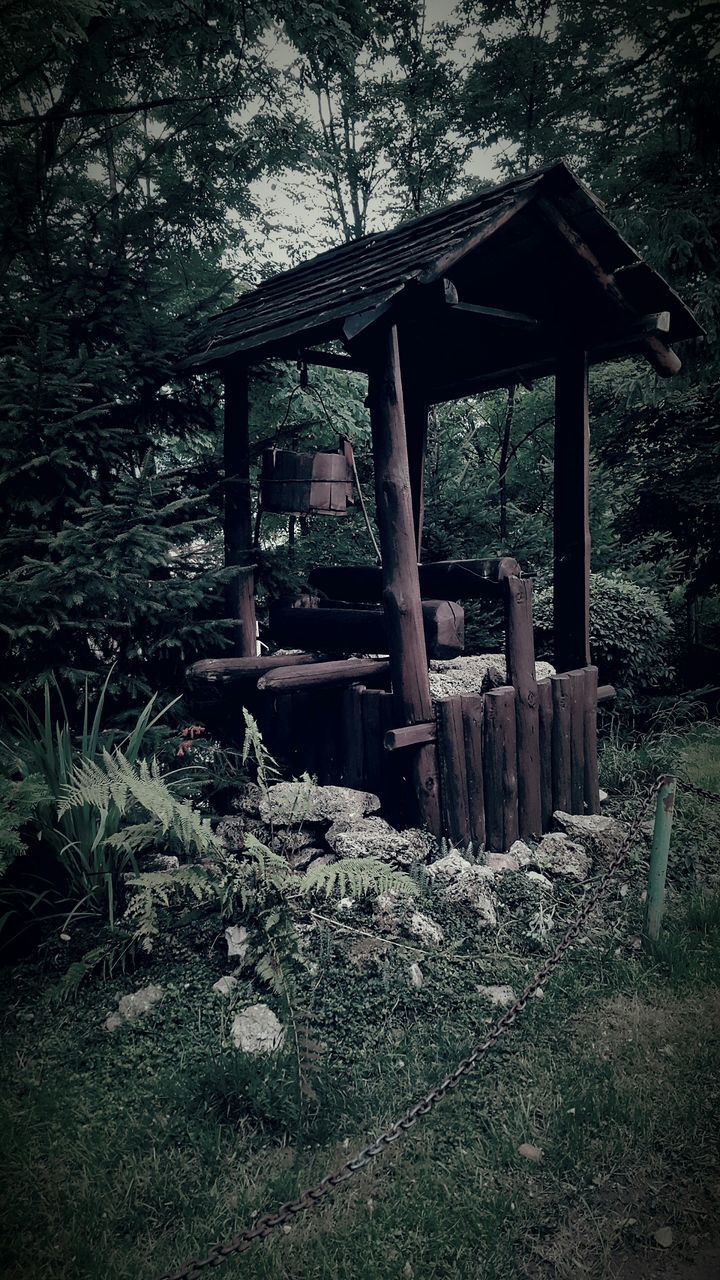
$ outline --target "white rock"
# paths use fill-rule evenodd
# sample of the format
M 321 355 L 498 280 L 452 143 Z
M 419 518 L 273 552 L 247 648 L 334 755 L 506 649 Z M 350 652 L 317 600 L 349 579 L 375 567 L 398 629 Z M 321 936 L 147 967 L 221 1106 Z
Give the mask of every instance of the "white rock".
M 497 919 L 494 901 L 488 890 L 494 877 L 487 867 L 470 866 L 468 870 L 463 872 L 443 886 L 442 893 L 447 903 L 454 906 L 467 907 L 474 912 L 482 926 L 496 927 Z
M 509 855 L 515 858 L 521 868 L 532 864 L 534 857 L 533 851 L 523 840 L 517 840 L 510 846 Z
M 146 856 L 143 860 L 143 870 L 149 872 L 165 872 L 178 870 L 180 866 L 180 859 L 175 855 L 170 855 L 154 853 Z
M 231 1029 L 231 1037 L 236 1048 L 248 1054 L 271 1052 L 282 1046 L 285 1040 L 285 1032 L 274 1012 L 265 1003 L 258 1003 L 243 1010 L 235 1016 Z
M 444 941 L 444 935 L 442 927 L 422 912 L 414 911 L 407 925 L 407 931 L 409 935 L 425 946 L 441 946 Z
M 609 797 L 607 792 L 601 789 L 600 788 L 598 795 L 600 804 L 607 802 Z
M 506 683 L 506 664 L 504 655 L 498 654 L 464 655 L 454 659 L 431 660 L 429 677 L 431 697 L 434 702 L 446 697 L 464 693 L 479 692 Z M 543 679 L 555 673 L 553 667 L 549 663 L 539 662 L 536 666 L 536 679 Z
M 237 957 L 241 960 L 246 959 L 249 951 L 249 933 L 246 927 L 239 925 L 234 925 L 228 927 L 225 931 L 225 937 L 228 949 L 228 957 Z
M 381 927 L 394 931 L 398 931 L 407 919 L 409 914 L 414 909 L 414 901 L 413 896 L 391 891 L 377 896 L 373 903 L 373 913 Z
M 409 967 L 409 977 L 411 985 L 417 989 L 422 988 L 424 980 L 422 972 L 419 965 L 416 963 L 412 963 Z
M 147 986 L 120 998 L 117 1011 L 109 1014 L 105 1021 L 105 1026 L 108 1031 L 114 1031 L 124 1023 L 132 1023 L 145 1014 L 162 1000 L 164 993 L 163 988 L 154 984 Z
M 351 825 L 370 813 L 377 812 L 380 808 L 379 798 L 372 793 L 336 786 L 323 786 L 302 782 L 281 782 L 269 788 L 268 793 L 260 800 L 260 817 L 268 824 L 284 826 L 299 826 L 305 823 L 321 825 Z
M 223 996 L 227 997 L 231 995 L 232 991 L 237 984 L 237 978 L 232 975 L 224 975 L 213 984 L 212 990 Z
M 517 872 L 520 868 L 520 863 L 513 853 L 493 853 L 491 852 L 486 854 L 485 865 L 494 872 Z
M 473 865 L 454 849 L 450 854 L 428 865 L 426 869 L 426 874 L 431 881 L 448 881 L 471 869 Z
M 554 874 L 584 881 L 591 872 L 591 860 L 583 848 L 562 833 L 547 833 L 539 845 L 534 858 L 536 865 Z
M 334 854 L 328 854 L 316 857 L 311 861 L 305 870 L 305 875 L 322 867 L 333 864 L 337 860 Z
M 379 816 L 371 816 L 348 825 L 343 822 L 332 826 L 326 835 L 327 844 L 342 858 L 374 857 L 401 868 L 407 868 L 418 862 L 425 862 L 431 847 L 431 837 L 424 831 L 412 829 L 399 832 Z
M 515 1002 L 516 995 L 512 987 L 506 984 L 499 984 L 497 985 L 480 985 L 477 989 L 479 994 L 489 999 L 494 1005 L 505 1008 Z
M 557 811 L 553 815 L 553 825 L 573 840 L 581 842 L 600 855 L 608 849 L 616 847 L 625 835 L 625 829 L 622 824 L 610 816 L 597 814 L 589 815 L 578 815 Z
M 532 885 L 544 891 L 553 892 L 553 884 L 546 876 L 539 872 L 530 870 L 524 872 L 526 879 L 532 883 Z
M 356 904 L 356 900 L 353 898 L 348 896 L 340 899 L 337 903 L 335 908 L 336 912 L 343 913 L 352 910 Z

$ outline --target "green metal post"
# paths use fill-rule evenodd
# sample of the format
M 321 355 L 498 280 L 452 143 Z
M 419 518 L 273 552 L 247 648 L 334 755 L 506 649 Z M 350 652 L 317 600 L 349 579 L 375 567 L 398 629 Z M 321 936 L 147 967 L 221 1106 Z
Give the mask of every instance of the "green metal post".
M 647 940 L 656 941 L 659 936 L 664 907 L 666 877 L 672 828 L 675 794 L 677 781 L 675 777 L 667 775 L 659 779 L 650 860 L 644 930 L 644 935 Z

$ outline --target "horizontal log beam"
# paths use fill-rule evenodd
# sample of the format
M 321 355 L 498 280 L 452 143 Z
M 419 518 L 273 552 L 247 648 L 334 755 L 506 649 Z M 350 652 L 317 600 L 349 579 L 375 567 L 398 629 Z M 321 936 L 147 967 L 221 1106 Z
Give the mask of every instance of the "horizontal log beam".
M 521 573 L 519 567 L 512 556 L 473 560 L 450 560 L 418 565 L 421 594 L 426 599 L 451 599 L 500 598 L 502 593 L 502 580 Z M 353 602 L 379 602 L 382 597 L 382 572 L 380 568 L 370 565 L 320 567 L 311 570 L 307 578 L 312 587 L 337 599 Z
M 617 694 L 615 687 L 609 684 L 598 686 L 597 695 L 597 703 L 615 700 Z
M 384 736 L 384 746 L 386 751 L 391 752 L 414 746 L 436 741 L 437 735 L 437 728 L 434 721 L 388 730 Z
M 335 602 L 329 602 L 318 608 L 297 608 L 275 605 L 270 606 L 270 635 L 277 645 L 307 649 L 321 649 L 328 654 L 385 654 L 390 652 L 390 635 L 386 616 L 382 609 L 341 607 Z M 422 604 L 422 620 L 428 656 L 436 658 L 453 657 L 464 651 L 464 611 L 458 603 L 445 600 L 424 600 Z
M 278 655 L 200 660 L 191 665 L 186 672 L 186 677 L 191 684 L 200 684 L 225 685 L 246 683 L 252 685 L 268 671 L 284 666 L 296 667 L 321 661 L 319 657 L 310 653 L 299 652 L 291 655 Z
M 387 680 L 390 672 L 389 662 L 382 660 L 349 659 L 337 661 L 322 661 L 309 666 L 281 666 L 266 672 L 257 682 L 257 688 L 262 691 L 278 693 L 288 693 L 333 687 L 349 686 L 359 681 L 370 683 Z
M 314 366 L 325 367 L 353 372 L 366 373 L 368 367 L 351 356 L 314 350 L 300 349 L 297 358 L 306 364 Z

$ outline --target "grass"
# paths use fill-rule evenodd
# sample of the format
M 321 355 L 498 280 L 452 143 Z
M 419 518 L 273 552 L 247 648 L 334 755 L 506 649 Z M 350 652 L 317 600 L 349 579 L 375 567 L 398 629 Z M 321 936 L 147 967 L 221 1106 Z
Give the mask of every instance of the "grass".
M 391 946 L 370 957 L 349 953 L 344 930 L 323 925 L 313 943 L 317 970 L 303 992 L 306 1020 L 323 1053 L 312 1079 L 316 1095 L 299 1110 L 292 1061 L 286 1054 L 259 1067 L 227 1049 L 229 1005 L 210 988 L 228 966 L 221 941 L 205 928 L 172 938 L 140 974 L 82 988 L 74 1005 L 53 1003 L 51 978 L 65 962 L 62 943 L 40 963 L 18 965 L 4 985 L 3 1077 L 8 1081 L 0 1111 L 3 1151 L 4 1280 L 154 1280 L 328 1172 L 446 1072 L 495 1016 L 476 988 L 482 982 L 522 984 L 547 945 L 502 922 L 503 945 L 438 911 L 427 908 L 448 930 L 445 954 L 419 958 L 426 982 L 418 991 L 407 982 L 413 951 Z M 709 881 L 720 869 L 720 811 L 688 796 L 679 805 L 672 847 L 669 914 L 662 940 L 652 952 L 639 951 L 641 854 L 627 874 L 628 893 L 612 895 L 584 943 L 574 949 L 542 999 L 532 1001 L 521 1025 L 471 1078 L 372 1170 L 290 1231 L 222 1268 L 228 1280 L 292 1277 L 298 1280 L 432 1278 L 601 1280 L 615 1275 L 662 1276 L 665 1256 L 653 1233 L 670 1226 L 676 1266 L 713 1211 L 713 1162 L 720 1119 L 720 892 Z M 673 757 L 702 785 L 720 792 L 720 733 L 708 725 L 672 741 Z M 109 1035 L 102 1022 L 121 994 L 153 980 L 164 985 L 165 999 L 145 1020 Z M 239 1005 L 264 996 L 242 980 L 235 996 Z M 537 1164 L 517 1154 L 524 1141 L 543 1149 Z M 572 905 L 569 892 L 557 911 L 564 919 Z

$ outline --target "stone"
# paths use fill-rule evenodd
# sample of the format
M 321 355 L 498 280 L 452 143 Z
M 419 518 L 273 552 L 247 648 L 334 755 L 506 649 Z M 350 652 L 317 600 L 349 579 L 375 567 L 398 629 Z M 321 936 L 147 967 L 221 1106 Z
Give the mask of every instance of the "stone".
M 431 837 L 421 830 L 409 829 L 401 832 L 396 830 L 381 817 L 371 816 L 348 825 L 335 823 L 326 834 L 326 840 L 331 849 L 342 858 L 356 858 L 373 857 L 400 868 L 407 868 L 419 862 L 425 862 L 431 847 Z
M 237 983 L 237 978 L 232 975 L 224 975 L 213 984 L 212 990 L 225 997 L 229 997 Z
M 269 1053 L 282 1046 L 285 1040 L 285 1032 L 275 1013 L 264 1002 L 247 1007 L 236 1015 L 231 1026 L 231 1037 L 236 1048 L 247 1054 Z
M 500 984 L 492 985 L 480 985 L 477 989 L 478 993 L 491 1001 L 491 1003 L 502 1008 L 506 1008 L 515 1002 L 516 995 L 512 987 L 506 984 Z
M 242 817 L 230 816 L 223 819 L 218 825 L 216 831 L 217 838 L 222 841 L 229 852 L 239 852 L 244 849 L 245 843 L 246 824 Z
M 543 1150 L 534 1144 L 526 1143 L 522 1143 L 518 1148 L 518 1154 L 524 1158 L 533 1162 L 540 1162 L 543 1158 Z
M 507 678 L 505 657 L 500 654 L 485 654 L 481 655 L 467 655 L 452 659 L 431 660 L 429 676 L 431 698 L 434 702 L 444 697 L 465 693 L 480 692 L 505 684 Z M 536 678 L 540 680 L 554 674 L 554 669 L 549 663 L 539 662 L 536 666 Z
M 571 839 L 586 845 L 595 856 L 601 856 L 619 845 L 625 833 L 624 825 L 608 815 L 578 815 L 557 811 L 553 815 L 553 826 Z
M 390 931 L 397 932 L 404 924 L 414 906 L 414 900 L 411 896 L 391 891 L 379 895 L 373 902 L 372 910 L 379 926 Z
M 335 856 L 331 854 L 326 854 L 314 858 L 310 863 L 305 870 L 305 875 L 322 867 L 330 865 L 337 860 Z
M 180 869 L 180 861 L 178 857 L 174 855 L 167 855 L 158 853 L 155 853 L 144 856 L 142 863 L 142 869 L 146 872 L 168 872 Z
M 113 1031 L 125 1023 L 130 1023 L 134 1022 L 147 1013 L 163 999 L 164 989 L 153 983 L 132 993 L 120 997 L 117 1011 L 109 1014 L 105 1021 L 105 1026 L 108 1031 Z
M 412 963 L 409 967 L 409 975 L 410 983 L 414 988 L 418 989 L 423 986 L 424 980 L 422 972 L 419 965 L 416 963 Z
M 552 881 L 547 877 L 541 873 L 533 870 L 527 870 L 524 874 L 527 881 L 535 888 L 539 890 L 552 893 L 554 891 Z
M 609 800 L 608 793 L 602 789 L 599 789 L 598 795 L 600 804 L 605 803 Z
M 349 826 L 371 813 L 377 812 L 380 808 L 380 799 L 371 793 L 338 786 L 320 786 L 307 782 L 282 782 L 271 786 L 260 802 L 260 815 L 265 822 L 274 826 L 301 826 L 305 824 L 339 827 L 342 822 Z
M 582 846 L 571 840 L 565 834 L 553 832 L 545 835 L 537 849 L 534 859 L 536 866 L 555 875 L 581 880 L 585 880 L 590 873 L 592 865 L 590 858 Z
M 336 913 L 344 913 L 352 910 L 356 904 L 356 900 L 351 897 L 342 897 L 337 903 L 335 909 Z
M 521 868 L 532 864 L 534 860 L 534 853 L 530 846 L 522 840 L 517 840 L 510 846 L 509 855 L 515 858 Z
M 488 891 L 489 885 L 492 881 L 488 879 L 488 867 L 470 866 L 468 870 L 452 879 L 442 887 L 443 896 L 449 905 L 464 907 L 473 911 L 482 926 L 493 927 L 497 926 L 497 919 L 494 900 Z M 494 879 L 493 873 L 489 871 L 489 876 Z
M 426 873 L 430 881 L 436 881 L 444 882 L 455 878 L 466 871 L 472 868 L 473 864 L 466 859 L 456 850 L 452 850 L 451 853 L 427 866 Z
M 444 934 L 442 928 L 434 921 L 422 912 L 414 911 L 406 927 L 408 935 L 425 946 L 441 946 L 444 941 Z
M 498 873 L 507 872 L 515 872 L 519 870 L 521 865 L 516 856 L 512 853 L 493 853 L 491 852 L 486 854 L 485 863 L 484 865 L 494 872 Z
M 246 959 L 249 951 L 249 933 L 246 927 L 241 925 L 233 925 L 225 929 L 225 937 L 228 949 L 228 957 L 238 957 L 241 961 Z

